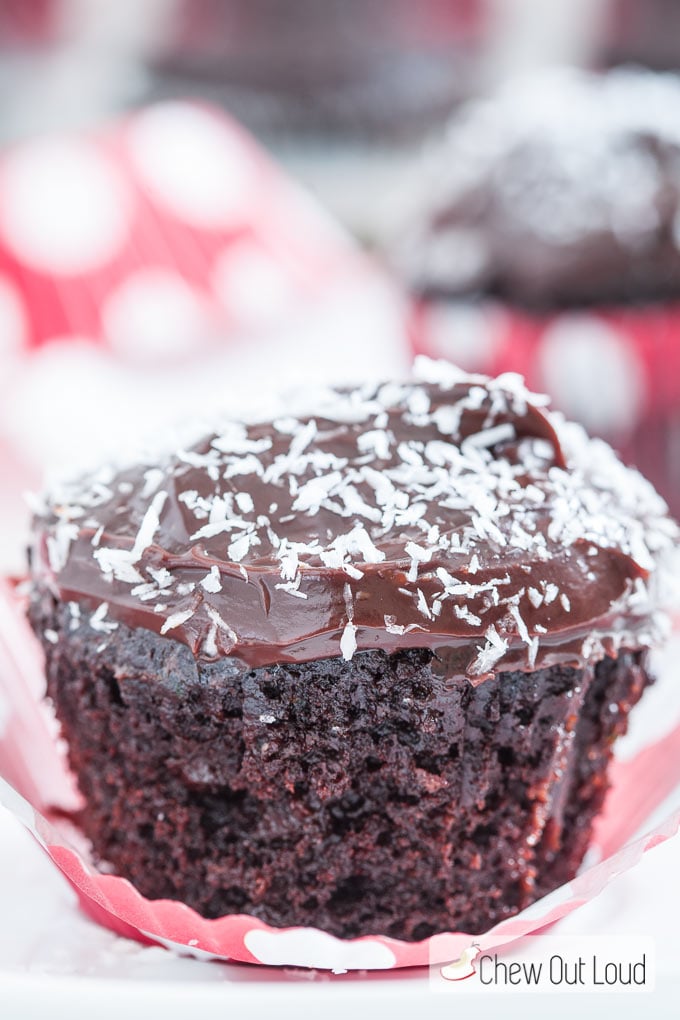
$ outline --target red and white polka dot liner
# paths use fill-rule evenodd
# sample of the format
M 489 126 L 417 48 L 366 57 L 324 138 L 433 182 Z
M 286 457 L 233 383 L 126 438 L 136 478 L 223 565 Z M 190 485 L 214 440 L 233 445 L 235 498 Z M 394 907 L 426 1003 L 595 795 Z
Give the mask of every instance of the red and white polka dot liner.
M 518 915 L 483 933 L 443 933 L 413 944 L 376 934 L 354 939 L 341 939 L 314 928 L 274 928 L 249 915 L 230 915 L 209 921 L 181 902 L 144 899 L 126 879 L 94 870 L 80 836 L 60 818 L 46 819 L 46 806 L 74 807 L 73 785 L 44 722 L 39 701 L 41 684 L 38 645 L 25 619 L 18 597 L 4 581 L 0 583 L 0 801 L 22 821 L 76 890 L 82 906 L 93 919 L 126 937 L 162 945 L 185 956 L 279 966 L 297 966 L 340 971 L 359 969 L 382 970 L 456 961 L 474 942 L 484 951 L 507 944 L 562 918 L 596 896 L 616 876 L 634 866 L 648 850 L 676 834 L 680 826 L 680 807 L 658 822 L 658 808 L 680 785 L 680 723 L 673 671 L 660 670 L 659 690 L 666 679 L 672 698 L 660 733 L 657 724 L 630 758 L 614 762 L 611 790 L 588 853 L 589 864 L 577 877 Z M 644 836 L 632 838 L 636 832 L 648 828 Z
M 179 101 L 148 108 L 109 130 L 92 136 L 41 138 L 18 145 L 0 160 L 0 334 L 3 351 L 9 346 L 35 348 L 63 335 L 85 336 L 129 360 L 156 360 L 194 354 L 197 342 L 226 341 L 236 330 L 249 330 L 322 291 L 335 274 L 357 268 L 361 263 L 354 249 L 329 217 L 289 181 L 233 121 L 209 109 Z
M 40 485 L 44 470 L 77 470 L 81 464 L 119 455 L 179 421 L 252 412 L 284 390 L 309 383 L 348 382 L 405 373 L 409 360 L 404 300 L 390 279 L 364 256 L 321 206 L 280 170 L 241 127 L 224 114 L 197 104 L 176 101 L 154 105 L 95 133 L 27 140 L 0 154 L 0 473 L 5 487 L 0 505 L 0 569 L 20 571 L 24 539 L 14 526 L 21 519 L 20 492 Z

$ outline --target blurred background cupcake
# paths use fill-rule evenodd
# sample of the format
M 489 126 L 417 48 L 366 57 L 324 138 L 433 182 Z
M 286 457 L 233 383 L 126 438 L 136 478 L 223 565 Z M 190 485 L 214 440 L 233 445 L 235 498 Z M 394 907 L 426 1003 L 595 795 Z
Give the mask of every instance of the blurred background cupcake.
M 599 55 L 601 60 L 611 65 L 633 62 L 658 70 L 677 69 L 680 65 L 680 6 L 676 0 L 608 0 L 605 30 L 599 42 Z
M 494 96 L 468 105 L 454 118 L 443 140 L 428 155 L 419 174 L 420 191 L 397 231 L 390 255 L 416 299 L 414 342 L 417 351 L 451 358 L 469 369 L 489 372 L 520 371 L 533 388 L 548 391 L 565 412 L 609 440 L 654 482 L 679 513 L 680 503 L 680 77 L 627 67 L 598 74 L 569 69 L 551 70 L 513 80 Z

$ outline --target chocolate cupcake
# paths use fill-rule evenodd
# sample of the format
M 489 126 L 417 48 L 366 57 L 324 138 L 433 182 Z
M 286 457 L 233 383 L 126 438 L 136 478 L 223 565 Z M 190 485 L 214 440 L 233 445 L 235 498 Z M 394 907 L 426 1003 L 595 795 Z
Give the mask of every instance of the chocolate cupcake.
M 531 386 L 549 391 L 560 408 L 612 443 L 654 481 L 676 512 L 680 512 L 680 474 L 676 452 L 680 434 L 680 346 L 680 131 L 676 112 L 680 103 L 680 77 L 628 68 L 599 75 L 573 71 L 547 72 L 516 82 L 492 99 L 473 104 L 452 123 L 446 140 L 430 157 L 417 201 L 396 245 L 394 259 L 419 303 L 416 347 L 423 353 L 448 355 L 466 367 L 491 372 L 520 370 Z
M 646 655 L 667 629 L 665 570 L 679 534 L 662 501 L 639 474 L 622 466 L 608 447 L 547 412 L 514 375 L 491 380 L 422 360 L 419 381 L 320 393 L 311 413 L 251 425 L 227 423 L 205 439 L 153 462 L 100 471 L 51 492 L 34 522 L 30 619 L 45 648 L 48 686 L 86 805 L 79 820 L 98 857 L 149 897 L 180 899 L 208 917 L 245 912 L 276 926 L 312 925 L 346 938 L 374 932 L 414 941 L 447 929 L 481 932 L 575 875 L 605 793 L 613 739 L 625 730 L 629 710 L 650 680 Z
M 659 70 L 677 70 L 680 66 L 680 9 L 674 0 L 645 0 L 644 4 L 636 0 L 608 0 L 604 29 L 599 47 L 599 60 L 611 65 L 631 62 Z

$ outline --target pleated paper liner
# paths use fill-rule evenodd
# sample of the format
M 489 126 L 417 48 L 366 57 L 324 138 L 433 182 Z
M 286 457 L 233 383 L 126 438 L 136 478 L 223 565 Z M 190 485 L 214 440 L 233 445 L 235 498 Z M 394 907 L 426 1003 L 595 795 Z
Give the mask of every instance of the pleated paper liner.
M 20 493 L 38 487 L 47 471 L 76 469 L 112 455 L 118 458 L 176 423 L 255 412 L 285 389 L 406 374 L 409 361 L 403 294 L 378 264 L 371 260 L 314 197 L 288 175 L 239 123 L 224 112 L 196 102 L 174 100 L 153 104 L 90 130 L 27 138 L 0 149 L 0 535 L 0 570 L 21 570 L 19 531 L 25 523 Z
M 383 970 L 455 961 L 473 942 L 484 951 L 503 945 L 546 927 L 594 898 L 612 879 L 636 865 L 646 851 L 675 835 L 680 827 L 680 697 L 673 698 L 677 686 L 672 654 L 666 656 L 657 685 L 669 690 L 672 712 L 664 711 L 665 735 L 652 737 L 628 760 L 612 762 L 610 792 L 594 833 L 586 865 L 575 879 L 484 933 L 451 932 L 410 943 L 376 934 L 344 940 L 310 927 L 274 928 L 244 913 L 208 920 L 180 901 L 145 899 L 127 879 L 97 871 L 89 857 L 86 841 L 63 816 L 78 804 L 78 796 L 40 698 L 44 688 L 39 647 L 24 616 L 22 596 L 12 584 L 0 579 L 0 776 L 0 801 L 22 821 L 77 892 L 81 906 L 93 919 L 123 936 L 166 947 L 183 955 L 260 964 L 343 970 Z M 676 792 L 678 806 L 659 822 L 653 815 Z

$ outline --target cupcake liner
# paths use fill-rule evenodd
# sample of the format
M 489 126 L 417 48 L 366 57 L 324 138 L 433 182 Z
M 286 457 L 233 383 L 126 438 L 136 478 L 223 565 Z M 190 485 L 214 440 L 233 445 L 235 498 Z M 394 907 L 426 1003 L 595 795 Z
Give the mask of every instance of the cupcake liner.
M 322 305 L 344 285 L 366 290 L 383 287 L 398 304 L 397 288 L 313 196 L 287 174 L 240 124 L 219 109 L 197 102 L 175 100 L 151 104 L 122 119 L 89 132 L 46 136 L 16 143 L 0 153 L 0 320 L 3 330 L 3 354 L 25 357 L 69 337 L 136 369 L 181 364 L 282 332 L 283 327 L 311 305 Z
M 0 578 L 0 777 L 0 801 L 25 825 L 77 892 L 82 908 L 99 923 L 129 938 L 166 947 L 180 954 L 212 959 L 336 970 L 382 970 L 447 962 L 458 958 L 473 942 L 484 951 L 516 940 L 562 918 L 597 895 L 616 876 L 633 867 L 648 850 L 676 834 L 680 826 L 680 704 L 672 698 L 673 712 L 664 712 L 665 734 L 647 740 L 632 758 L 612 763 L 611 788 L 588 852 L 588 863 L 577 877 L 523 911 L 482 934 L 455 932 L 436 935 L 414 944 L 377 934 L 344 940 L 310 927 L 274 928 L 249 915 L 231 915 L 208 920 L 180 901 L 145 899 L 125 878 L 96 871 L 89 855 L 86 840 L 67 818 L 78 802 L 73 783 L 40 699 L 43 686 L 38 645 L 24 616 L 21 590 Z M 674 686 L 668 668 L 662 667 L 658 687 Z M 656 816 L 671 797 L 677 807 L 659 820 Z M 632 835 L 647 827 L 645 834 L 630 841 Z
M 12 342 L 18 348 L 32 350 L 65 336 L 76 336 L 139 364 L 194 356 L 196 347 L 229 344 L 272 327 L 263 314 L 285 315 L 291 306 L 317 298 L 340 275 L 361 272 L 362 258 L 350 239 L 314 199 L 281 171 L 242 126 L 220 111 L 199 103 L 175 101 L 150 105 L 119 121 L 89 133 L 54 135 L 24 141 L 7 149 L 0 157 L 0 268 L 4 316 L 13 323 Z M 153 298 L 171 303 L 172 314 L 163 322 L 169 337 L 162 343 L 149 308 Z
M 347 232 L 226 113 L 195 102 L 174 100 L 152 104 L 90 131 L 24 139 L 0 151 L 0 473 L 2 477 L 0 570 L 21 570 L 19 529 L 28 532 L 26 508 L 21 511 L 20 492 L 39 487 L 46 472 L 78 470 L 86 464 L 124 457 L 169 428 L 226 415 L 255 414 L 288 389 L 406 373 L 408 358 L 403 296 L 388 275 L 359 249 Z
M 680 516 L 680 346 L 680 303 L 663 303 L 640 306 L 604 306 L 535 315 L 516 307 L 489 300 L 475 302 L 434 300 L 415 302 L 411 319 L 411 339 L 414 353 L 448 358 L 467 370 L 496 375 L 510 370 L 524 375 L 528 388 L 551 394 L 553 405 L 611 443 L 627 461 L 638 467 L 658 488 L 676 515 Z

